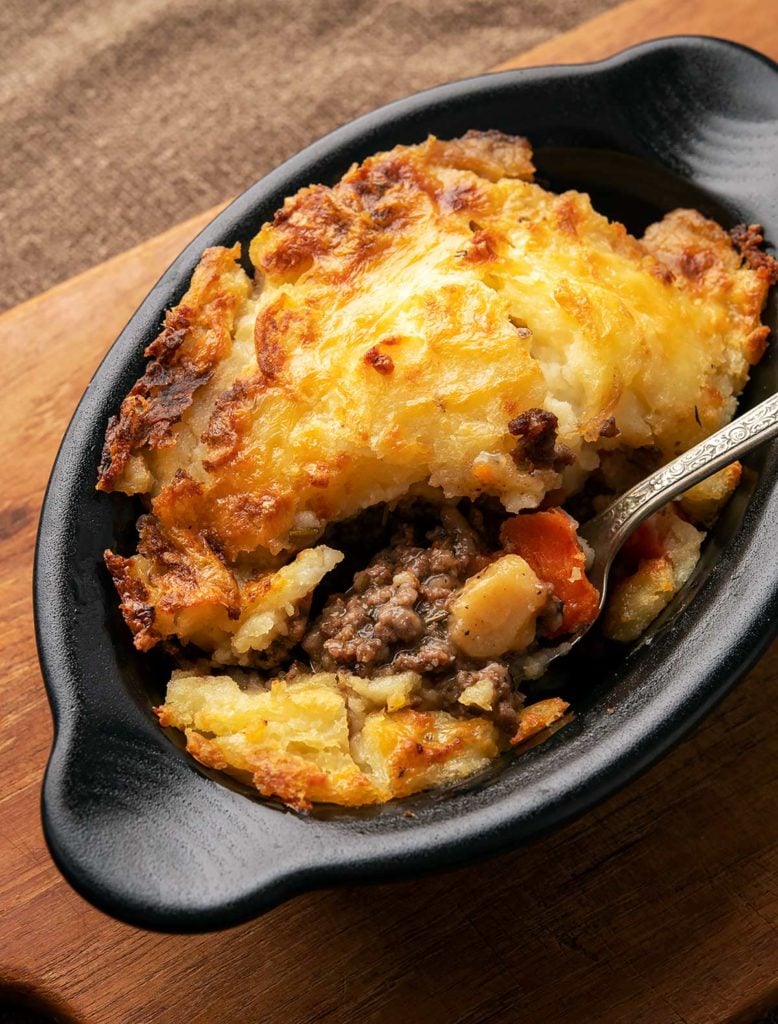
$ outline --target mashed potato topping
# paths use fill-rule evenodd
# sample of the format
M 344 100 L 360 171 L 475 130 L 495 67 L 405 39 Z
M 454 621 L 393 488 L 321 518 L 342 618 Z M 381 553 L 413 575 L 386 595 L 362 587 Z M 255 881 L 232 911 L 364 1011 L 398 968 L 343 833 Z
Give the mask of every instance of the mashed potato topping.
M 254 783 L 265 796 L 277 796 L 296 809 L 308 809 L 314 800 L 353 805 L 381 802 L 457 779 L 483 768 L 507 745 L 507 738 L 487 719 L 413 710 L 411 705 L 422 683 L 413 673 L 383 678 L 379 687 L 359 678 L 320 673 L 285 682 L 275 681 L 269 689 L 241 687 L 228 676 L 193 676 L 177 671 L 170 682 L 165 705 L 158 711 L 161 724 L 177 728 L 185 732 L 188 748 L 202 763 Z M 567 706 L 553 697 L 523 710 L 514 741 L 524 740 L 558 719 Z
M 582 192 L 553 193 L 534 183 L 530 144 L 496 132 L 469 132 L 460 139 L 401 146 L 354 165 L 335 186 L 313 185 L 288 200 L 248 247 L 254 278 L 244 270 L 240 248 L 207 250 L 187 292 L 148 351 L 149 365 L 108 426 L 98 487 L 145 498 L 136 553 L 105 555 L 138 649 L 163 642 L 200 650 L 207 668 L 173 680 L 159 719 L 186 731 L 189 747 L 201 761 L 236 772 L 299 808 L 319 799 L 351 804 L 384 800 L 469 774 L 507 745 L 543 728 L 565 711 L 562 701 L 524 706 L 517 684 L 542 646 L 569 635 L 597 613 L 573 519 L 557 507 L 612 497 L 635 474 L 693 445 L 730 419 L 749 368 L 763 353 L 768 331 L 759 319 L 775 270 L 754 227 L 731 235 L 693 210 L 675 210 L 637 239 L 596 212 Z M 605 626 L 624 641 L 638 635 L 692 571 L 704 526 L 736 483 L 731 473 L 657 519 L 646 552 L 636 548 L 614 591 Z M 372 703 L 364 691 L 368 682 L 387 697 Z

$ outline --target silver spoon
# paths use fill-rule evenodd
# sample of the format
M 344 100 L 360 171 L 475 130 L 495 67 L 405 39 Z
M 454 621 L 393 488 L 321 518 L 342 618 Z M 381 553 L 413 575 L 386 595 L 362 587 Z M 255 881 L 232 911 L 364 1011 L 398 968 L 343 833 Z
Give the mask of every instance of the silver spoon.
M 778 393 L 767 399 L 659 469 L 625 493 L 606 509 L 579 529 L 579 533 L 593 550 L 594 556 L 587 575 L 599 592 L 598 616 L 602 611 L 606 597 L 609 575 L 616 555 L 630 534 L 649 516 L 691 487 L 778 434 Z M 561 648 L 559 654 L 566 653 L 591 628 L 592 621 Z

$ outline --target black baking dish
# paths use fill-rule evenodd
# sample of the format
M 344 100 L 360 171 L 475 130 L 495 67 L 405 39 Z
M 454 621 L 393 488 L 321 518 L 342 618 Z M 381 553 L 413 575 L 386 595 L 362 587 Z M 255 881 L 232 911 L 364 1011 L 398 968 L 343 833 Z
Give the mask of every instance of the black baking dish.
M 382 879 L 461 863 L 534 838 L 580 814 L 633 778 L 677 742 L 742 676 L 772 636 L 776 617 L 778 521 L 775 443 L 750 458 L 748 480 L 717 525 L 694 577 L 651 633 L 611 665 L 578 659 L 573 719 L 555 734 L 474 783 L 365 811 L 325 810 L 304 817 L 259 800 L 194 763 L 158 725 L 151 709 L 162 693 L 164 665 L 134 651 L 101 556 L 129 529 L 135 513 L 127 499 L 96 493 L 95 478 L 106 422 L 143 368 L 142 351 L 158 331 L 163 311 L 178 301 L 205 246 L 248 241 L 288 194 L 312 182 L 334 182 L 352 162 L 396 144 L 490 127 L 530 137 L 543 181 L 589 191 L 596 207 L 639 233 L 650 220 L 677 206 L 692 205 L 726 224 L 760 221 L 768 238 L 778 239 L 778 68 L 769 59 L 733 44 L 703 37 L 678 37 L 643 44 L 598 64 L 504 72 L 443 86 L 384 107 L 326 136 L 253 186 L 213 221 L 164 274 L 110 350 L 77 408 L 54 466 L 41 517 L 35 569 L 36 628 L 41 662 L 57 730 L 43 788 L 44 831 L 57 864 L 76 889 L 106 912 L 141 926 L 174 931 L 206 930 L 249 918 L 303 889 L 348 881 Z M 748 386 L 741 409 L 776 390 L 776 357 L 771 349 Z M 775 326 L 774 299 L 766 321 Z

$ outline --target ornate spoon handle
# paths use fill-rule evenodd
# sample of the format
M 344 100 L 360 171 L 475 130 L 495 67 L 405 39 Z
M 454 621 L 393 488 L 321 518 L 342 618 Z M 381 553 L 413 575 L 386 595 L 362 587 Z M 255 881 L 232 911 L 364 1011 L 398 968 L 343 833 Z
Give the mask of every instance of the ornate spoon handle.
M 581 529 L 580 533 L 594 549 L 595 558 L 590 577 L 603 598 L 609 570 L 613 557 L 629 535 L 644 519 L 692 486 L 744 455 L 758 445 L 778 435 L 778 393 L 764 401 L 656 471 L 623 495 Z

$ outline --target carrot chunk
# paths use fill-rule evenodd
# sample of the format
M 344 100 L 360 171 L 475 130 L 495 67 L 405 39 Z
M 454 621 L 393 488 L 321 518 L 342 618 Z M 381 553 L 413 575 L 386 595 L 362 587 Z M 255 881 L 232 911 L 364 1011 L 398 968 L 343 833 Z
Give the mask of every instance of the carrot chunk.
M 577 536 L 575 521 L 561 509 L 555 508 L 545 511 L 517 515 L 502 525 L 502 542 L 507 551 L 518 554 L 525 559 L 539 578 L 552 586 L 553 593 L 562 603 L 562 623 L 552 635 L 556 637 L 573 632 L 596 617 L 599 603 L 599 593 L 584 574 L 585 558 Z
M 625 542 L 620 554 L 624 562 L 634 563 L 636 567 L 641 561 L 650 559 L 663 558 L 666 552 L 662 539 L 659 535 L 656 522 L 653 516 L 638 527 Z

